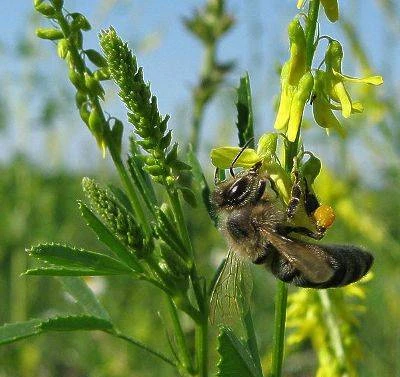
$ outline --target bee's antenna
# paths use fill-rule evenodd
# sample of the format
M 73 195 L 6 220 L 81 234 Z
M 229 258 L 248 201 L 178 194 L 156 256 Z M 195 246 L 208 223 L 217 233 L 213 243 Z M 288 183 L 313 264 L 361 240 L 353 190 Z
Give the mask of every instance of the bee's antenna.
M 254 139 L 252 136 L 245 144 L 240 151 L 236 156 L 232 162 L 230 167 L 229 170 L 232 177 L 236 176 L 235 175 L 233 169 L 234 165 L 238 160 L 241 155 L 244 151 Z

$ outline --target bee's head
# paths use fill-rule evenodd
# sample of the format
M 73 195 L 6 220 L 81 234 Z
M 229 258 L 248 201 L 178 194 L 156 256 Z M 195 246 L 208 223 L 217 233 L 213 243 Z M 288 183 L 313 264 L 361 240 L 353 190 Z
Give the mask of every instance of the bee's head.
M 243 171 L 222 182 L 218 183 L 212 195 L 212 201 L 217 208 L 219 209 L 242 206 L 248 203 L 253 203 L 258 201 L 262 196 L 265 190 L 266 182 L 261 176 L 259 172 L 260 167 L 258 164 L 249 170 Z

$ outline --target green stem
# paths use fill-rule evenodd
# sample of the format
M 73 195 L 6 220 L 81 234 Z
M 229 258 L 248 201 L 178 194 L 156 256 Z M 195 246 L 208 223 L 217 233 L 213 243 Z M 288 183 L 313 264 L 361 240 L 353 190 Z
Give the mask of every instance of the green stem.
M 308 14 L 307 22 L 305 31 L 306 37 L 306 45 L 307 67 L 311 68 L 313 58 L 316 47 L 314 43 L 315 37 L 315 33 L 317 24 L 320 2 L 320 0 L 310 0 Z
M 190 374 L 193 375 L 194 373 L 194 368 L 190 356 L 184 333 L 179 319 L 176 307 L 172 299 L 168 296 L 167 300 L 170 313 L 174 329 L 175 336 L 177 345 L 179 358 L 183 368 Z
M 105 331 L 112 335 L 119 338 L 124 340 L 138 347 L 143 349 L 166 362 L 172 366 L 176 368 L 177 366 L 176 362 L 175 362 L 166 356 L 162 353 L 156 350 L 155 350 L 139 341 L 135 339 L 123 334 L 116 330 L 112 331 Z
M 208 377 L 208 316 L 206 316 L 199 325 L 197 323 L 196 332 L 196 355 L 197 363 L 199 370 L 199 377 Z
M 204 109 L 206 104 L 210 99 L 205 92 L 209 89 L 204 87 L 204 83 L 211 81 L 212 72 L 215 64 L 216 46 L 216 41 L 213 41 L 205 46 L 204 56 L 201 71 L 199 83 L 193 91 L 193 107 L 192 130 L 190 140 L 194 153 L 196 154 L 199 148 L 199 142 L 200 138 L 201 126 L 204 114 Z
M 193 262 L 190 272 L 190 276 L 200 315 L 197 319 L 193 318 L 196 323 L 196 358 L 200 377 L 208 377 L 208 307 L 206 291 L 200 286 L 200 280 L 198 275 L 194 257 L 194 253 L 189 235 L 184 218 L 183 213 L 178 194 L 176 191 L 169 190 L 168 193 L 170 201 L 177 224 L 178 229 L 187 250 Z
M 274 347 L 272 357 L 272 377 L 281 377 L 284 348 L 284 341 L 286 318 L 287 294 L 287 287 L 285 283 L 281 281 L 278 281 L 275 304 L 275 317 L 274 340 Z M 316 46 L 314 43 L 320 3 L 320 0 L 310 0 L 306 27 L 305 31 L 306 35 L 306 46 L 307 66 L 311 69 L 313 59 Z M 284 162 L 286 172 L 290 174 L 293 167 L 293 158 L 297 155 L 300 138 L 300 127 L 294 142 L 285 141 L 284 146 Z
M 279 280 L 278 279 L 277 285 L 278 283 L 275 301 L 274 338 L 274 346 L 272 356 L 272 364 L 271 377 L 281 377 L 283 357 L 284 351 L 284 343 L 285 327 L 286 317 L 287 295 L 287 284 Z

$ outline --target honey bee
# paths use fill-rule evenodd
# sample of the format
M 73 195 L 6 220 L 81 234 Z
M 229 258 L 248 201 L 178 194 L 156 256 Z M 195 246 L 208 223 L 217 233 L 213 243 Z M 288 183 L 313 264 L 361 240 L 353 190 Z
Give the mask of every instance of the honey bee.
M 237 300 L 228 292 L 230 284 L 245 297 L 250 288 L 239 275 L 242 262 L 241 257 L 249 258 L 254 264 L 265 265 L 276 278 L 299 287 L 314 288 L 331 288 L 344 286 L 359 280 L 368 272 L 373 262 L 373 256 L 360 247 L 349 245 L 328 245 L 304 240 L 308 238 L 321 239 L 327 229 L 317 223 L 314 231 L 296 224 L 293 220 L 300 207 L 309 217 L 320 207 L 316 197 L 309 189 L 304 179 L 300 177 L 298 172 L 294 173 L 295 178 L 288 205 L 284 206 L 273 190 L 273 183 L 267 173 L 261 171 L 261 162 L 235 175 L 231 167 L 232 177 L 217 184 L 211 197 L 218 219 L 219 228 L 228 240 L 230 250 L 218 279 L 214 286 L 213 296 L 223 293 L 228 296 L 228 300 Z

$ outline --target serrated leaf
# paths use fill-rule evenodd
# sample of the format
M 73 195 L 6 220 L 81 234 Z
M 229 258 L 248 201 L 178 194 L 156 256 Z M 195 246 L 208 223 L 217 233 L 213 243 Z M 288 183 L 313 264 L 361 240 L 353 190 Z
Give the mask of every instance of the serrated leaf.
M 238 132 L 239 144 L 242 148 L 246 143 L 246 142 L 253 138 L 253 141 L 249 145 L 250 148 L 254 148 L 254 134 L 253 119 L 252 100 L 250 84 L 248 73 L 247 73 L 243 76 L 242 76 L 240 80 L 240 84 L 237 90 L 237 95 L 238 99 L 236 104 L 237 112 L 237 126 Z
M 65 331 L 88 330 L 100 330 L 107 331 L 113 329 L 113 324 L 109 321 L 105 319 L 87 315 L 76 315 L 78 316 L 56 317 L 45 320 L 37 319 L 33 319 L 29 321 L 3 325 L 0 329 L 0 344 L 4 344 L 14 342 L 34 335 L 38 335 L 45 332 L 54 331 Z
M 108 256 L 80 249 L 73 248 L 65 245 L 53 244 L 42 244 L 28 250 L 29 254 L 38 259 L 56 266 L 67 268 L 92 270 L 93 275 L 112 274 L 125 274 L 133 272 L 129 267 L 121 263 L 115 259 Z
M 39 326 L 40 329 L 44 331 L 65 331 L 88 330 L 109 330 L 113 328 L 113 324 L 105 319 L 87 315 L 76 315 L 78 316 L 55 317 L 42 322 Z
M 218 337 L 218 351 L 221 357 L 218 363 L 218 369 L 217 376 L 222 377 L 262 377 L 255 365 L 246 346 L 240 341 L 229 327 L 224 326 L 220 328 L 220 333 Z
M 99 270 L 93 271 L 92 269 L 78 268 L 53 267 L 52 267 L 43 267 L 39 268 L 28 269 L 23 275 L 40 276 L 97 276 L 118 275 L 122 273 L 113 271 L 105 271 Z
M 120 240 L 115 236 L 111 232 L 98 218 L 84 203 L 80 202 L 78 204 L 82 215 L 88 224 L 96 234 L 99 240 L 105 244 L 119 259 L 134 270 L 139 273 L 143 272 L 143 268 L 141 266 L 136 256 L 128 250 Z
M 6 344 L 35 335 L 40 333 L 40 329 L 38 327 L 42 321 L 39 319 L 34 319 L 29 321 L 9 324 L 6 324 L 0 327 L 0 344 Z
M 105 319 L 111 322 L 111 319 L 106 309 L 102 306 L 93 292 L 86 283 L 81 278 L 73 277 L 63 277 L 58 279 L 61 283 L 65 291 L 71 295 L 75 299 L 77 304 L 86 312 L 96 317 Z

